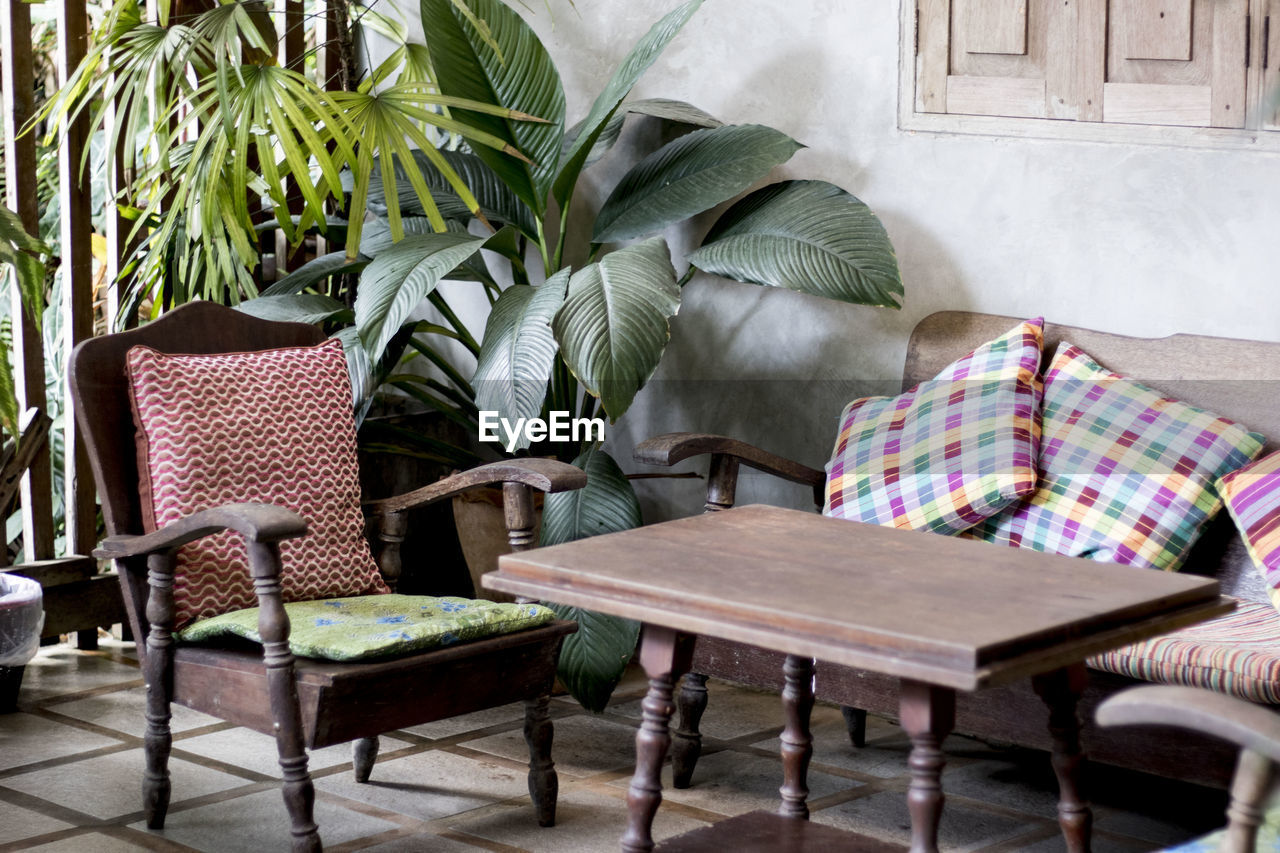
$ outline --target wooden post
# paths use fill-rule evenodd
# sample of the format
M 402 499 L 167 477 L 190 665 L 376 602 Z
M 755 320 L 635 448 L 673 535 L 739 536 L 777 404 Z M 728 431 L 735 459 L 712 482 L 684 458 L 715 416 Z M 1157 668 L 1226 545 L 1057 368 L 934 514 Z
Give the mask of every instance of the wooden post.
M 21 0 L 0 0 L 0 51 L 2 55 L 0 85 L 2 89 L 7 196 L 6 205 L 16 211 L 29 234 L 38 235 L 39 209 L 37 199 L 35 134 L 20 132 L 34 112 L 34 85 L 30 34 L 31 30 L 30 7 Z M 52 514 L 52 479 L 50 457 L 46 447 L 37 455 L 21 484 L 25 559 L 31 561 L 52 558 L 54 549 Z M 33 407 L 47 410 L 43 344 L 38 330 L 23 308 L 19 291 L 13 288 L 13 343 L 18 402 L 21 410 Z M 43 306 L 32 306 L 38 313 Z
M 58 145 L 61 221 L 61 273 L 63 280 L 64 361 L 68 361 L 74 344 L 93 335 L 93 295 L 90 210 L 91 194 L 82 169 L 82 153 L 86 150 L 88 113 L 66 126 Z M 65 396 L 64 438 L 67 451 L 65 456 L 66 532 L 68 553 L 88 554 L 96 543 L 96 507 L 87 452 L 72 410 L 73 403 L 68 392 Z M 59 7 L 57 58 L 60 85 L 65 86 L 86 53 L 88 22 L 85 0 L 61 0 Z

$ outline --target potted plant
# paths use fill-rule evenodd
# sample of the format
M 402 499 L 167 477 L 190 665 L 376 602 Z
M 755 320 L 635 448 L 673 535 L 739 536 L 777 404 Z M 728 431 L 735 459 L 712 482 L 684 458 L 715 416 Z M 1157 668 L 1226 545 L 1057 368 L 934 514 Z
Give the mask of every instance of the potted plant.
M 784 181 L 747 192 L 803 146 L 783 133 L 760 124 L 726 125 L 691 104 L 668 100 L 626 101 L 631 88 L 700 6 L 701 0 L 688 1 L 660 19 L 628 54 L 581 121 L 568 127 L 561 79 L 545 47 L 518 14 L 499 0 L 421 0 L 421 14 L 435 81 L 444 95 L 493 106 L 486 112 L 450 107 L 451 119 L 526 155 L 520 159 L 493 147 L 442 152 L 477 200 L 484 219 L 466 211 L 445 181 L 431 175 L 430 152 L 413 151 L 415 166 L 427 174 L 437 208 L 459 223 L 452 234 L 418 234 L 376 249 L 374 259 L 362 272 L 353 312 L 354 332 L 368 353 L 377 354 L 400 333 L 424 297 L 441 306 L 437 283 L 459 273 L 475 281 L 492 303 L 471 380 L 452 383 L 467 401 L 433 395 L 429 405 L 457 406 L 478 422 L 478 412 L 490 412 L 512 424 L 564 415 L 619 419 L 656 368 L 670 336 L 670 319 L 679 309 L 682 285 L 698 270 L 756 284 L 789 288 L 847 302 L 895 307 L 903 290 L 893 249 L 878 218 L 859 199 L 825 181 Z M 555 454 L 587 470 L 587 488 L 547 500 L 542 540 L 545 545 L 640 524 L 639 505 L 624 473 L 595 439 L 533 442 L 523 433 L 503 445 L 507 453 Z M 562 679 L 586 706 L 601 709 L 636 643 L 635 624 L 560 607 L 562 615 L 579 620 L 582 629 L 562 654 Z M 627 170 L 597 212 L 575 206 L 575 190 L 584 171 L 609 153 L 630 113 L 667 120 L 678 135 Z M 678 274 L 661 231 L 744 194 L 716 220 Z M 374 169 L 367 199 L 409 217 L 419 212 L 415 198 L 382 187 L 381 179 L 413 166 L 400 154 L 391 169 Z M 571 217 L 589 217 L 586 245 L 572 244 Z M 515 122 L 495 116 L 498 108 L 544 120 Z M 274 300 L 270 310 L 289 311 L 289 299 L 315 299 L 302 295 Z

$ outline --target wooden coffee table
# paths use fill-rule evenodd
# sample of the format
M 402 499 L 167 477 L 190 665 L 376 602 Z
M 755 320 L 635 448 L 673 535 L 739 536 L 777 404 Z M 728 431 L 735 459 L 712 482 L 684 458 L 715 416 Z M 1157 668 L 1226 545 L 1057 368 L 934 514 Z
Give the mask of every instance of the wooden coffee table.
M 637 765 L 627 798 L 629 818 L 621 849 L 633 853 L 652 850 L 651 824 L 661 799 L 660 770 L 668 749 L 674 683 L 688 670 L 698 635 L 738 641 L 785 653 L 782 805 L 774 822 L 808 818 L 806 776 L 812 753 L 809 718 L 813 702 L 814 659 L 894 675 L 900 679 L 900 720 L 911 741 L 909 798 L 913 853 L 934 852 L 943 801 L 941 742 L 953 727 L 956 690 L 971 691 L 1029 677 L 1048 708 L 1055 769 L 1060 786 L 1059 819 L 1070 851 L 1088 851 L 1092 817 L 1077 780 L 1082 759 L 1076 706 L 1086 678 L 1085 657 L 1230 611 L 1214 579 L 1104 564 L 925 533 L 896 530 L 767 506 L 748 506 L 505 556 L 482 583 L 488 588 L 635 619 L 643 622 L 640 661 L 650 681 L 636 742 Z M 760 815 L 717 823 L 706 832 L 759 833 Z M 802 850 L 810 833 L 789 832 L 777 830 Z M 717 847 L 743 844 L 720 836 Z M 829 848 L 829 838 L 811 846 Z

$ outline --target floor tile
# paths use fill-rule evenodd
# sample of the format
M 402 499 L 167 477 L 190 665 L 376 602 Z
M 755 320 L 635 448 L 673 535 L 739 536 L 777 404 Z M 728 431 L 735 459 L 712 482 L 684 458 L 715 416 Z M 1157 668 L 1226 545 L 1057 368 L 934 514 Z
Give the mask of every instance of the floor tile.
M 635 727 L 601 717 L 584 714 L 554 720 L 554 738 L 552 754 L 557 770 L 562 776 L 585 777 L 608 771 L 629 771 L 634 765 Z M 464 742 L 465 747 L 505 757 L 523 763 L 528 762 L 528 751 L 521 729 Z
M 122 741 L 25 713 L 0 714 L 0 771 L 118 744 Z M 0 784 L 5 784 L 2 778 Z
M 416 833 L 368 847 L 361 848 L 363 853 L 423 853 L 428 850 L 432 853 L 477 853 L 479 848 L 475 845 L 447 838 L 431 833 Z
M 146 723 L 144 715 L 146 700 L 146 687 L 137 687 L 129 689 L 100 694 L 66 703 L 59 703 L 51 706 L 51 710 L 59 714 L 82 720 L 139 737 L 144 736 Z M 172 703 L 170 728 L 173 734 L 219 722 L 217 718 Z
M 144 768 L 143 750 L 137 748 L 0 779 L 0 786 L 23 792 L 100 819 L 106 819 L 138 812 L 142 807 L 141 781 Z M 245 780 L 172 757 L 169 764 L 172 782 L 171 802 L 175 804 L 197 797 L 247 784 Z
M 758 809 L 775 811 L 780 803 L 779 789 L 783 781 L 781 761 L 724 750 L 705 757 L 698 764 L 691 788 L 673 789 L 670 764 L 663 769 L 663 801 L 677 802 L 727 816 L 734 816 Z M 859 787 L 861 783 L 811 769 L 807 777 L 811 800 Z M 609 783 L 625 792 L 631 778 L 627 777 Z
M 527 797 L 527 772 L 438 750 L 430 751 L 379 763 L 368 783 L 357 784 L 351 774 L 343 773 L 325 777 L 316 781 L 316 787 L 320 790 L 420 819 L 429 820 L 457 814 L 513 797 Z
M 405 731 L 434 739 L 440 739 L 455 736 L 501 724 L 514 723 L 523 723 L 524 715 L 524 706 L 522 701 L 441 720 L 405 729 Z
M 93 832 L 77 835 L 26 849 L 40 853 L 84 853 L 88 851 L 95 853 L 130 853 L 147 850 L 147 847 L 98 832 Z
M 34 659 L 26 665 L 18 702 L 25 704 L 44 701 L 58 695 L 79 692 L 109 685 L 137 681 L 142 677 L 139 669 L 96 655 L 83 653 L 64 644 L 42 648 Z
M 265 851 L 288 850 L 290 846 L 289 820 L 280 790 L 268 790 L 187 810 L 169 813 L 164 830 L 147 830 L 142 822 L 132 827 L 210 853 L 261 853 Z M 396 824 L 318 798 L 313 809 L 323 844 L 330 846 L 393 829 Z
M 811 820 L 876 837 L 893 843 L 906 844 L 910 842 L 910 818 L 907 806 L 907 794 L 903 791 L 886 791 L 811 813 Z M 1009 817 L 949 802 L 944 808 L 939 833 L 939 847 L 941 851 L 970 851 L 1026 833 L 1041 825 L 1033 821 Z
M 248 729 L 239 727 L 174 741 L 174 748 L 233 765 L 274 778 L 281 778 L 277 747 L 274 738 Z M 313 771 L 351 763 L 351 744 L 345 743 L 308 752 L 308 770 Z M 385 753 L 407 745 L 404 741 L 383 735 L 380 740 L 380 752 Z
M 0 803 L 0 845 L 68 828 L 73 825 L 12 804 Z
M 556 826 L 547 828 L 538 827 L 529 809 L 510 807 L 488 810 L 475 816 L 450 823 L 451 828 L 536 853 L 594 853 L 616 850 L 626 826 L 626 806 L 624 800 L 600 794 L 581 785 L 571 785 L 560 788 Z M 659 808 L 652 832 L 656 841 L 702 827 L 705 823 L 672 810 Z
M 1095 832 L 1092 839 L 1092 853 L 1149 853 L 1152 849 L 1151 843 L 1128 839 L 1116 838 L 1103 833 Z M 1017 853 L 1062 853 L 1065 843 L 1060 835 L 1055 834 L 1036 842 L 1026 843 L 1017 845 Z

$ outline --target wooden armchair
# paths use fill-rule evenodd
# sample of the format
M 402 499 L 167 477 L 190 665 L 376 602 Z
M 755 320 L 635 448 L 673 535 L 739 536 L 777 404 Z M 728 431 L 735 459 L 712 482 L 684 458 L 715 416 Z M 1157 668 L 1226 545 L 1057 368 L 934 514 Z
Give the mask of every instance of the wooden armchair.
M 140 329 L 82 342 L 71 357 L 70 384 L 101 498 L 108 536 L 95 556 L 115 560 L 147 684 L 144 802 L 148 827 L 163 828 L 169 798 L 170 702 L 175 702 L 276 737 L 294 850 L 318 850 L 321 842 L 312 815 L 314 795 L 305 751 L 352 740 L 356 780 L 368 780 L 380 733 L 521 700 L 526 704 L 525 734 L 530 750 L 529 788 L 540 825 L 554 824 L 557 782 L 550 753 L 553 734 L 547 707 L 561 642 L 577 625 L 559 620 L 524 630 L 363 663 L 296 658 L 290 649 L 290 625 L 282 601 L 280 543 L 307 535 L 308 522 L 287 508 L 259 503 L 237 503 L 205 509 L 145 534 L 126 352 L 138 344 L 168 354 L 224 354 L 313 346 L 326 340 L 317 327 L 264 321 L 208 303 L 192 303 Z M 175 555 L 184 544 L 229 529 L 245 539 L 262 648 L 243 643 L 220 646 L 179 644 L 174 637 Z M 403 496 L 366 504 L 365 513 L 377 522 L 377 566 L 392 591 L 400 572 L 399 544 L 404 537 L 405 511 L 479 486 L 502 484 L 509 544 L 517 551 L 534 546 L 532 490 L 555 492 L 583 487 L 586 475 L 575 467 L 548 460 L 524 460 L 479 466 Z
M 1252 853 L 1256 850 L 1275 850 L 1280 839 L 1276 833 L 1280 815 L 1266 813 L 1267 800 L 1276 793 L 1277 767 L 1280 762 L 1280 716 L 1270 709 L 1236 698 L 1196 688 L 1160 685 L 1134 688 L 1118 693 L 1100 704 L 1096 711 L 1096 722 L 1105 727 L 1132 726 L 1171 726 L 1224 739 L 1240 748 L 1236 771 L 1230 788 L 1231 800 L 1227 828 L 1186 845 L 1173 848 L 1184 853 L 1216 851 L 1220 853 Z M 1259 839 L 1259 829 L 1266 821 L 1265 837 Z

